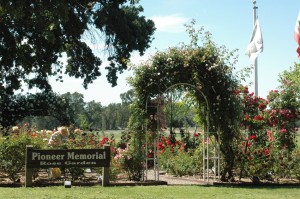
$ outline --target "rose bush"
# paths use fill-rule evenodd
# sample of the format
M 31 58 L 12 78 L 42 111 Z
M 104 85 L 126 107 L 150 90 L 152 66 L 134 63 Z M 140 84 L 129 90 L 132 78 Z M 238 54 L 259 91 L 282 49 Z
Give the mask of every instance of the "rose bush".
M 283 90 L 280 94 L 278 90 L 270 92 L 267 100 L 261 98 L 255 97 L 253 93 L 249 93 L 247 88 L 244 88 L 240 93 L 243 100 L 244 106 L 243 112 L 245 116 L 240 126 L 244 129 L 244 134 L 237 142 L 238 147 L 237 166 L 240 170 L 240 178 L 244 174 L 245 176 L 252 177 L 254 176 L 260 179 L 271 179 L 270 176 L 275 177 L 286 177 L 289 173 L 290 169 L 289 165 L 295 145 L 295 121 L 298 117 L 298 113 L 294 111 L 291 107 L 285 106 L 279 98 L 287 93 Z

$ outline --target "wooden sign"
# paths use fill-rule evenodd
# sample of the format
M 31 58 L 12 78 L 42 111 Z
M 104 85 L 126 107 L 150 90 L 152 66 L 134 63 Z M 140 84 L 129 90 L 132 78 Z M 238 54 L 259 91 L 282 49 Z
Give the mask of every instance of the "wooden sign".
M 28 147 L 27 152 L 27 168 L 41 168 L 62 167 L 66 168 L 73 167 L 109 167 L 110 161 L 110 149 L 82 149 L 60 150 L 36 150 Z
M 103 167 L 102 173 L 103 175 L 102 186 L 109 186 L 109 177 L 110 155 L 110 147 L 105 145 L 103 149 L 76 149 L 64 150 L 60 149 L 56 150 L 53 149 L 49 150 L 39 150 L 35 149 L 30 145 L 26 146 L 25 169 L 25 187 L 32 187 L 32 177 L 34 168 L 52 168 L 56 167 L 60 168 L 81 167 Z

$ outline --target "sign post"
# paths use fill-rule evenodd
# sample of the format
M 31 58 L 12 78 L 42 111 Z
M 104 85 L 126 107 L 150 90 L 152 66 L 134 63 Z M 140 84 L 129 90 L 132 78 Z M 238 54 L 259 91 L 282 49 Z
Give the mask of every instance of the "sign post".
M 25 162 L 25 187 L 32 187 L 32 180 L 33 172 L 33 168 L 28 167 L 27 161 L 28 159 L 28 151 L 33 149 L 33 146 L 31 145 L 27 145 L 26 147 Z
M 108 186 L 109 186 L 109 167 L 103 167 L 102 174 L 103 177 L 102 181 L 102 185 L 103 187 Z M 106 150 L 110 150 L 110 146 L 109 145 L 105 145 L 104 148 Z

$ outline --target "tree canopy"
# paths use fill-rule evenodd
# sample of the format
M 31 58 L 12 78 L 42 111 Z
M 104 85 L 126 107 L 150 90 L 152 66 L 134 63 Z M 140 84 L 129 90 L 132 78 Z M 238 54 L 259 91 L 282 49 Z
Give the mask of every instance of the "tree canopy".
M 107 76 L 108 80 L 112 85 L 116 85 L 117 71 L 121 71 L 127 68 L 127 61 L 130 57 L 131 51 L 138 50 L 142 55 L 152 40 L 152 36 L 155 30 L 153 21 L 145 19 L 145 17 L 140 15 L 144 8 L 130 4 L 128 0 L 91 0 L 83 1 L 71 0 L 66 2 L 58 0 L 44 1 L 36 1 L 11 0 L 7 1 L 1 1 L 0 8 L 0 88 L 2 92 L 10 93 L 21 87 L 21 79 L 31 87 L 36 86 L 42 89 L 50 89 L 52 85 L 49 85 L 47 80 L 48 76 L 59 74 L 63 72 L 71 76 L 78 78 L 83 78 L 83 83 L 84 87 L 101 75 L 100 71 L 100 67 L 102 60 L 93 53 L 91 48 L 84 39 L 99 39 L 103 39 L 105 47 L 108 53 L 109 66 L 105 67 L 110 71 Z M 63 64 L 59 58 L 63 56 L 64 52 L 67 58 L 67 66 L 63 70 Z M 87 32 L 91 33 L 89 38 Z M 86 34 L 86 38 L 82 37 Z M 99 38 L 95 35 L 98 34 Z
M 147 19 L 141 15 L 143 8 L 134 1 L 124 0 L 87 0 L 83 1 L 73 0 L 68 1 L 54 0 L 49 1 L 19 0 L 0 0 L 0 7 L 0 104 L 5 105 L 10 104 L 11 98 L 17 90 L 21 89 L 23 85 L 27 85 L 29 89 L 34 88 L 40 89 L 43 92 L 49 92 L 52 90 L 48 80 L 50 76 L 56 76 L 57 80 L 63 81 L 62 74 L 66 74 L 73 77 L 83 79 L 83 85 L 86 89 L 97 77 L 101 76 L 100 67 L 104 60 L 94 53 L 90 43 L 104 46 L 104 50 L 108 64 L 104 67 L 108 70 L 107 79 L 114 87 L 117 83 L 117 73 L 127 69 L 128 61 L 133 51 L 137 51 L 142 55 L 152 42 L 152 36 L 155 30 L 153 21 Z M 1 117 L 4 117 L 2 109 L 0 111 Z M 14 107 L 8 107 L 9 110 Z

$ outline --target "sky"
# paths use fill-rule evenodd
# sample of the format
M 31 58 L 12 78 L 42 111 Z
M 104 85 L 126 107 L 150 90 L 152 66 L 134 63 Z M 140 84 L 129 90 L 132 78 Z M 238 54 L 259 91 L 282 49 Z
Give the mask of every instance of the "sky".
M 189 38 L 184 26 L 184 24 L 189 24 L 194 19 L 196 23 L 195 28 L 197 29 L 201 27 L 212 34 L 212 40 L 218 45 L 224 45 L 231 50 L 238 49 L 238 61 L 235 66 L 237 70 L 254 65 L 245 54 L 253 29 L 253 0 L 145 0 L 140 0 L 140 4 L 144 9 L 143 15 L 148 19 L 152 19 L 155 23 L 156 29 L 151 46 L 146 52 L 144 56 L 140 58 L 135 52 L 132 56 L 131 61 L 136 64 L 144 60 L 157 51 L 163 51 L 170 47 L 178 46 L 179 43 L 189 43 Z M 295 63 L 300 63 L 296 53 L 297 45 L 294 39 L 294 30 L 300 7 L 300 0 L 257 0 L 256 6 L 258 7 L 256 14 L 260 24 L 263 40 L 263 52 L 258 55 L 258 96 L 265 98 L 271 90 L 275 90 L 279 85 L 278 79 L 280 74 L 285 70 L 289 70 Z M 112 88 L 105 78 L 106 73 L 103 69 L 102 74 L 93 84 L 89 85 L 88 89 L 84 89 L 80 79 L 68 78 L 62 83 L 50 80 L 54 91 L 60 94 L 68 92 L 78 92 L 84 95 L 84 100 L 87 102 L 93 101 L 98 102 L 105 106 L 111 103 L 121 103 L 120 94 L 121 94 L 131 89 L 126 80 L 126 78 L 133 75 L 133 71 L 126 71 L 118 75 L 118 85 Z M 250 84 L 249 91 L 254 93 L 254 72 L 244 85 Z

